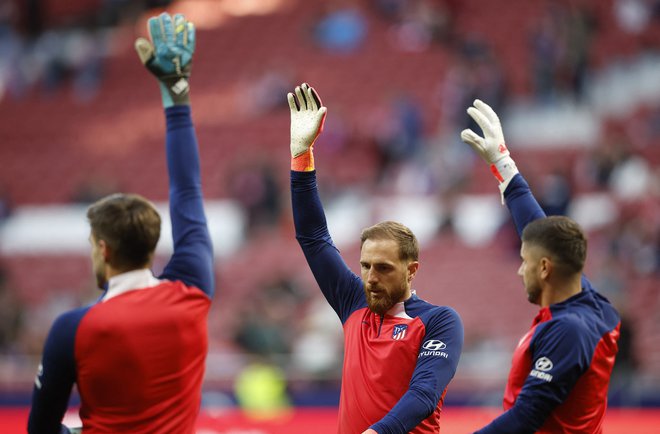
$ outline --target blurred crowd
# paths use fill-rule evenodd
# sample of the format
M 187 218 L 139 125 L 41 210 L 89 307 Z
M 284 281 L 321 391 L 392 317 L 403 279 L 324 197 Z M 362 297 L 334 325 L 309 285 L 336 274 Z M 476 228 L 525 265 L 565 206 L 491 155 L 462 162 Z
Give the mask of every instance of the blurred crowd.
M 352 190 L 381 196 L 411 194 L 435 198 L 450 207 L 454 198 L 462 194 L 487 191 L 475 185 L 474 174 L 485 170 L 458 137 L 463 128 L 475 128 L 464 111 L 477 96 L 502 114 L 521 97 L 537 106 L 554 107 L 567 100 L 576 105 L 589 105 L 586 83 L 608 65 L 594 58 L 592 47 L 609 31 L 595 0 L 548 2 L 530 20 L 524 69 L 530 72 L 523 84 L 512 83 L 510 66 L 504 65 L 497 46 L 482 35 L 461 32 L 459 17 L 471 13 L 460 0 L 334 0 L 321 2 L 314 10 L 314 26 L 300 29 L 312 35 L 315 47 L 332 56 L 343 56 L 351 63 L 359 58 L 372 33 L 385 37 L 392 50 L 410 53 L 446 53 L 444 72 L 428 91 L 432 107 L 422 107 L 418 94 L 397 88 L 382 96 L 358 122 L 346 107 L 334 110 L 316 147 L 319 160 L 353 159 L 359 169 L 344 174 L 339 166 L 333 179 L 322 180 L 324 198 L 330 201 Z M 590 146 L 541 166 L 545 154 L 526 149 L 512 150 L 547 214 L 566 214 L 575 209 L 576 200 L 587 195 L 604 194 L 615 208 L 593 206 L 590 212 L 609 214 L 604 223 L 590 231 L 590 276 L 598 288 L 618 306 L 624 319 L 617 373 L 621 379 L 613 382 L 613 388 L 633 387 L 640 362 L 640 337 L 634 327 L 637 305 L 630 305 L 630 289 L 643 281 L 650 290 L 641 299 L 655 308 L 648 310 L 660 322 L 660 100 L 617 119 L 602 119 L 602 135 Z M 72 20 L 49 22 L 44 12 L 55 2 L 28 0 L 0 4 L 0 100 L 15 101 L 35 93 L 46 97 L 61 85 L 71 89 L 77 102 L 93 104 L 98 89 L 104 85 L 104 60 L 112 55 L 111 34 L 116 26 L 135 19 L 145 9 L 170 3 L 166 1 L 103 0 L 93 9 L 83 9 Z M 336 384 L 341 370 L 341 336 L 338 321 L 315 289 L 302 282 L 293 270 L 249 291 L 249 298 L 220 330 L 211 330 L 225 347 L 310 382 Z M 288 189 L 272 159 L 237 155 L 223 191 L 246 212 L 246 244 L 291 235 L 287 198 Z M 50 298 L 39 304 L 24 302 L 12 289 L 0 257 L 0 378 L 6 384 L 16 371 L 16 361 L 38 360 L 45 332 L 55 314 L 92 298 L 94 294 L 83 287 L 90 286 L 91 278 L 70 294 L 70 299 Z M 647 53 L 660 51 L 660 42 L 647 36 L 660 26 L 660 0 L 612 0 L 608 7 L 611 20 L 625 36 L 637 41 L 637 50 L 624 61 L 632 63 Z M 253 115 L 257 120 L 285 110 L 285 96 L 303 73 L 282 67 L 264 71 L 250 88 L 263 103 Z M 111 191 L 116 184 L 92 181 L 72 194 L 71 200 L 86 204 Z M 13 199 L 0 187 L 0 222 L 11 215 Z M 453 233 L 453 223 L 448 216 L 437 235 Z M 511 246 L 516 242 L 506 223 L 501 230 Z M 480 342 L 466 342 L 467 351 L 476 350 Z

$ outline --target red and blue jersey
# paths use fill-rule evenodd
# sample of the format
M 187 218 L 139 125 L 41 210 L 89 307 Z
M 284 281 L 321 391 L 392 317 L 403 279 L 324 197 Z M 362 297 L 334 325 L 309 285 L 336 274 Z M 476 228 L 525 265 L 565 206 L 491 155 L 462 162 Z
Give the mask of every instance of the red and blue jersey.
M 561 302 L 542 308 L 534 320 L 531 328 L 519 342 L 513 356 L 512 365 L 504 395 L 504 413 L 477 433 L 602 433 L 602 423 L 607 405 L 607 390 L 618 347 L 620 317 L 609 301 L 595 291 L 587 278 L 583 276 L 581 292 Z M 522 176 L 518 174 L 513 179 L 505 191 L 505 198 L 519 234 L 530 221 L 545 216 Z
M 457 313 L 449 307 L 433 305 L 422 300 L 414 293 L 409 299 L 396 305 L 383 316 L 376 314 L 368 308 L 361 278 L 350 270 L 341 257 L 329 234 L 324 213 L 318 195 L 315 172 L 301 172 L 291 171 L 292 198 L 296 235 L 312 271 L 325 297 L 343 323 L 345 347 L 339 414 L 338 432 L 344 434 L 360 433 L 370 427 L 379 433 L 437 433 L 440 429 L 440 412 L 448 384 L 455 374 L 463 343 L 463 326 Z
M 112 277 L 104 294 L 96 304 L 64 313 L 54 322 L 46 341 L 40 370 L 36 378 L 28 424 L 28 433 L 37 434 L 69 432 L 60 422 L 67 408 L 72 388 L 76 383 L 81 399 L 80 415 L 85 433 L 192 433 L 199 409 L 207 348 L 207 317 L 214 289 L 212 248 L 203 208 L 197 143 L 188 106 L 174 106 L 166 110 L 167 127 L 166 150 L 170 185 L 169 192 L 174 253 L 158 279 L 147 269 L 136 270 Z

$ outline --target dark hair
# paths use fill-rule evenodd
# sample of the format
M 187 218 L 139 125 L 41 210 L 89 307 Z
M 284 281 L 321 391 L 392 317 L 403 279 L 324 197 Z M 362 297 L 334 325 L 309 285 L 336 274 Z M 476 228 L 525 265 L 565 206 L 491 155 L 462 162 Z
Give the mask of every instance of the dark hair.
M 114 267 L 124 270 L 130 270 L 143 267 L 148 263 L 156 247 L 160 235 L 161 219 L 153 204 L 141 196 L 134 194 L 114 194 L 98 200 L 88 208 L 87 217 L 91 227 L 92 234 L 96 240 L 104 240 L 111 252 L 110 262 Z
M 528 224 L 523 231 L 521 238 L 523 242 L 541 247 L 547 251 L 558 269 L 565 277 L 583 271 L 586 258 L 587 242 L 586 236 L 580 226 L 574 221 L 567 217 L 561 216 L 552 216 L 535 220 Z
M 399 259 L 406 260 L 417 261 L 419 256 L 419 244 L 417 239 L 411 230 L 407 227 L 400 223 L 391 221 L 385 221 L 364 229 L 361 234 L 361 246 L 368 239 L 390 239 L 396 241 L 399 246 Z

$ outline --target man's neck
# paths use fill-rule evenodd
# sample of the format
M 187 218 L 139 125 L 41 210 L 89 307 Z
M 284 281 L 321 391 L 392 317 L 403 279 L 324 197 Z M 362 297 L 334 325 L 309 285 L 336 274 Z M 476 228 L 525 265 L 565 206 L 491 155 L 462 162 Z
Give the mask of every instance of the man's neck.
M 569 279 L 566 279 L 555 282 L 549 283 L 548 286 L 544 292 L 544 296 L 540 307 L 545 307 L 562 302 L 579 293 L 582 291 L 581 282 L 581 275 L 579 274 Z

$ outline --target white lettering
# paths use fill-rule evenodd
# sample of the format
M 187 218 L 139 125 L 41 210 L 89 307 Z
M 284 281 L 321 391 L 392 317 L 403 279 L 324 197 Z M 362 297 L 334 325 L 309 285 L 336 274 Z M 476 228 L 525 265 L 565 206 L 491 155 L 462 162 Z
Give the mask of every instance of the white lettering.
M 532 376 L 538 378 L 547 382 L 551 382 L 553 378 L 554 377 L 550 374 L 536 370 L 535 369 L 530 372 L 530 376 Z
M 422 351 L 421 353 L 420 351 L 418 358 L 424 356 L 437 356 L 445 358 L 448 358 L 448 354 L 444 352 L 440 351 Z

